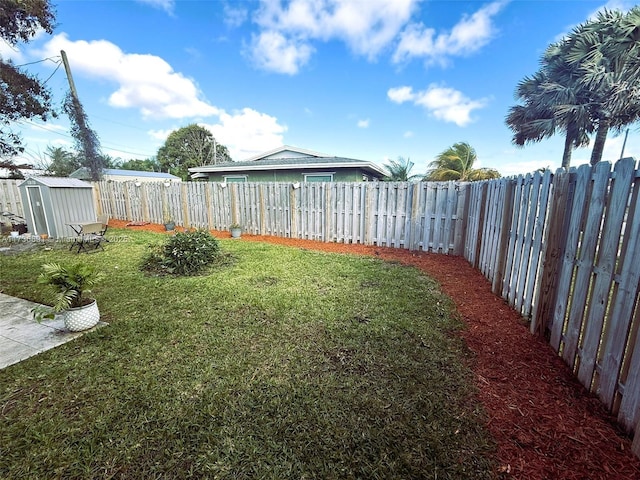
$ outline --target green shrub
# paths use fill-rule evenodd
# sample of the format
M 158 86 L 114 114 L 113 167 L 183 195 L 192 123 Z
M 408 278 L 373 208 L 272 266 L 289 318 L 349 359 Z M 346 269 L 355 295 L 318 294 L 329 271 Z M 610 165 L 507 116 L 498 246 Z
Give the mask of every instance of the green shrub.
M 151 246 L 150 251 L 143 260 L 142 269 L 151 272 L 178 275 L 193 275 L 199 273 L 217 259 L 220 254 L 220 248 L 217 239 L 205 230 L 195 230 L 176 234 L 168 238 L 166 242 L 160 245 Z

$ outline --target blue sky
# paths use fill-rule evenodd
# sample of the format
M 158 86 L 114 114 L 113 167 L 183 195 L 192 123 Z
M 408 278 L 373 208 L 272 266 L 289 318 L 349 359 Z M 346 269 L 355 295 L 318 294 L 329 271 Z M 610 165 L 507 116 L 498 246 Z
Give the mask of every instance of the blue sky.
M 51 59 L 25 67 L 47 82 L 60 105 L 69 86 L 62 66 L 58 68 L 60 50 L 66 50 L 79 96 L 106 154 L 124 159 L 153 157 L 171 131 L 194 122 L 210 129 L 218 141 L 227 146 L 234 160 L 242 160 L 285 144 L 328 154 L 383 163 L 401 156 L 415 162 L 414 173 L 422 173 L 437 154 L 457 141 L 466 141 L 476 148 L 480 166 L 496 168 L 504 175 L 527 173 L 541 167 L 559 168 L 564 140 L 560 136 L 520 149 L 511 144 L 512 135 L 504 122 L 518 80 L 537 71 L 539 58 L 548 45 L 604 7 L 626 10 L 634 4 L 629 1 L 550 0 L 472 1 L 444 0 L 294 0 L 290 1 L 160 0 L 59 0 L 56 4 L 58 26 L 53 35 L 41 34 L 34 41 L 15 50 L 0 42 L 0 54 L 20 65 L 47 58 Z M 17 126 L 26 142 L 26 160 L 42 158 L 48 145 L 70 147 L 69 125 L 64 116 L 46 123 L 24 122 Z M 637 126 L 631 126 L 624 156 L 640 157 L 640 140 Z M 613 160 L 619 158 L 624 137 L 610 135 L 603 158 Z M 572 165 L 588 164 L 590 147 L 574 151 Z

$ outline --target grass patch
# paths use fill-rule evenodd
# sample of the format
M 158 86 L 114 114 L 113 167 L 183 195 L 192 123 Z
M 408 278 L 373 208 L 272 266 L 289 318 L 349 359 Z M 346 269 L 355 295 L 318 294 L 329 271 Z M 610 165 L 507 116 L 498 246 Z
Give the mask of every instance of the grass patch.
M 493 445 L 482 425 L 483 415 L 473 396 L 472 378 L 462 343 L 453 333 L 462 326 L 452 312 L 452 305 L 432 280 L 417 270 L 371 258 L 330 254 L 257 243 L 220 240 L 221 249 L 234 257 L 234 263 L 213 268 L 201 277 L 149 277 L 138 269 L 147 244 L 156 243 L 160 235 L 112 229 L 109 233 L 128 240 L 106 244 L 105 250 L 81 256 L 106 273 L 106 279 L 93 289 L 108 327 L 0 371 L 0 478 L 159 478 L 284 479 L 347 478 L 388 479 L 430 478 L 491 479 Z M 39 302 L 46 300 L 35 281 L 43 263 L 77 261 L 77 255 L 59 247 L 0 258 L 0 291 Z

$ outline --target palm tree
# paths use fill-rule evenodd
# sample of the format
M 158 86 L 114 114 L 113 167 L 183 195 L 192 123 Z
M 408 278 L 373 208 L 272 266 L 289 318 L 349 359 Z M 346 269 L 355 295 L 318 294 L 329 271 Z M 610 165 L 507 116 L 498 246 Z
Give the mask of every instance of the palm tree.
M 429 169 L 424 179 L 428 181 L 444 181 L 448 180 L 471 181 L 483 180 L 497 178 L 501 176 L 497 170 L 488 168 L 473 169 L 473 165 L 477 159 L 477 155 L 475 150 L 468 142 L 459 142 L 441 152 L 429 165 Z
M 572 149 L 589 143 L 589 134 L 597 132 L 590 162 L 594 164 L 601 160 L 605 141 L 610 129 L 618 130 L 640 119 L 640 25 L 640 7 L 635 7 L 626 14 L 616 11 L 603 10 L 596 18 L 576 27 L 569 35 L 559 42 L 550 45 L 541 60 L 541 69 L 532 77 L 526 77 L 520 82 L 515 96 L 525 104 L 511 107 L 505 123 L 514 131 L 513 143 L 521 146 L 529 142 L 536 142 L 562 131 L 566 135 L 562 166 L 568 168 Z
M 592 165 L 601 161 L 606 138 L 610 128 L 619 131 L 640 118 L 640 7 L 636 6 L 625 14 L 619 11 L 604 10 L 598 13 L 596 19 L 576 27 L 572 33 L 574 41 L 570 42 L 567 54 L 567 63 L 580 71 L 579 82 L 581 87 L 592 93 L 591 100 L 594 105 L 592 112 L 597 130 L 590 161 Z
M 586 92 L 575 87 L 575 74 L 565 62 L 562 55 L 562 43 L 550 45 L 543 57 L 541 69 L 531 77 L 525 77 L 517 86 L 516 97 L 525 104 L 510 107 L 505 123 L 514 131 L 512 142 L 518 146 L 548 138 L 562 130 L 565 134 L 565 142 L 562 163 L 563 168 L 569 169 L 573 148 L 589 145 L 589 133 L 593 132 L 593 124 L 585 97 Z
M 415 179 L 419 177 L 419 175 L 410 175 L 411 169 L 413 168 L 414 164 L 409 158 L 405 159 L 400 156 L 397 161 L 390 160 L 389 163 L 384 165 L 389 173 L 390 174 L 385 177 L 385 181 L 410 181 Z
M 49 144 L 44 154 L 49 158 L 49 162 L 47 169 L 48 174 L 62 177 L 66 177 L 82 166 L 77 156 L 61 147 L 55 147 Z

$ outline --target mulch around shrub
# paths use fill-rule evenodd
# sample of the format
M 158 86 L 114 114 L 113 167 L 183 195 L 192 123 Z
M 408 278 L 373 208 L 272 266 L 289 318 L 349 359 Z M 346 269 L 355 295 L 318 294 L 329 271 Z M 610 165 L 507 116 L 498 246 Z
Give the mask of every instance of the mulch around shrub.
M 566 365 L 547 343 L 531 335 L 519 315 L 503 300 L 492 293 L 490 284 L 479 271 L 471 267 L 465 258 L 380 247 L 335 243 L 243 234 L 241 241 L 256 241 L 329 252 L 377 256 L 381 258 L 417 267 L 439 282 L 444 292 L 452 298 L 467 327 L 460 333 L 474 355 L 473 362 L 479 398 L 487 413 L 489 430 L 497 443 L 498 477 L 533 480 L 541 479 L 592 480 L 602 479 L 631 480 L 640 479 L 640 460 L 632 454 L 630 441 L 597 399 L 577 382 Z M 163 225 L 149 225 L 126 227 L 163 232 Z M 111 227 L 125 228 L 126 221 L 110 220 Z M 218 238 L 230 238 L 229 232 L 211 231 Z

